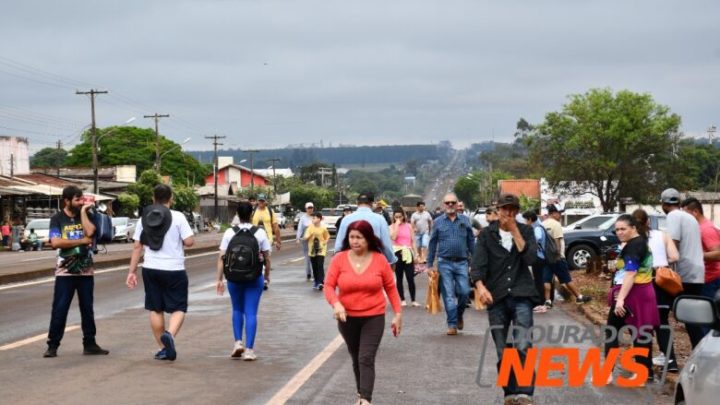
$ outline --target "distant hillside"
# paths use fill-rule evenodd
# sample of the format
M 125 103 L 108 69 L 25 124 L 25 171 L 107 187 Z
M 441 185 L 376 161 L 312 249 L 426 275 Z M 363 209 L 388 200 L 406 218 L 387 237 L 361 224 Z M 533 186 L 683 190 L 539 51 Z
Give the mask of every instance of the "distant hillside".
M 449 151 L 447 147 L 435 145 L 388 145 L 386 146 L 351 146 L 316 148 L 290 148 L 262 150 L 255 154 L 256 167 L 264 167 L 268 165 L 267 160 L 274 158 L 280 159 L 276 167 L 297 167 L 320 161 L 338 166 L 349 165 L 357 166 L 383 164 L 402 163 L 413 160 L 424 162 L 430 160 L 439 160 L 445 157 Z M 249 164 L 249 155 L 237 149 L 218 150 L 218 156 L 233 156 L 236 163 L 243 159 L 248 159 L 244 166 Z M 213 151 L 189 151 L 187 152 L 205 164 L 213 161 Z

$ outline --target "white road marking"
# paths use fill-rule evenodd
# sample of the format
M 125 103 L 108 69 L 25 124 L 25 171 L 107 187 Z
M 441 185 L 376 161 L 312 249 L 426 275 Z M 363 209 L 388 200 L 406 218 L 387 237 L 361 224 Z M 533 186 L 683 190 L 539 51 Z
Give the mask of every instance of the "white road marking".
M 303 256 L 300 257 L 292 259 L 286 261 L 286 263 L 294 263 L 299 262 L 305 259 L 305 257 Z
M 0 347 L 0 351 L 3 351 L 13 349 L 42 340 L 47 339 L 47 333 L 39 335 L 4 345 Z M 65 328 L 65 333 L 79 329 L 81 325 L 72 325 Z
M 38 280 L 17 283 L 11 284 L 4 286 L 0 286 L 0 291 L 33 285 L 36 285 L 51 282 L 55 280 L 55 276 L 51 276 L 49 277 L 45 277 Z M 128 265 L 123 265 L 114 267 L 95 271 L 95 275 L 96 275 L 128 269 Z M 217 251 L 212 251 L 189 256 L 186 256 L 186 259 L 196 258 L 201 257 L 213 255 L 217 255 Z
M 42 260 L 48 260 L 54 258 L 54 256 L 46 256 L 42 257 L 29 259 L 21 260 L 21 262 L 26 262 Z
M 327 360 L 343 343 L 342 335 L 338 335 L 302 369 L 287 382 L 267 403 L 269 405 L 278 405 L 285 404 L 304 384 Z

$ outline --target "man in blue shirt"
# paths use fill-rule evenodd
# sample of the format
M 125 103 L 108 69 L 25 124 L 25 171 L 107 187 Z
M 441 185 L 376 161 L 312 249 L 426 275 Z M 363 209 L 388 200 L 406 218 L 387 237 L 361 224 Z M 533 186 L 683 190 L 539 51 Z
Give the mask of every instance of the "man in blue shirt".
M 347 227 L 352 223 L 359 220 L 365 220 L 372 226 L 374 233 L 378 238 L 382 244 L 383 253 L 390 264 L 394 264 L 397 260 L 393 250 L 392 242 L 390 238 L 388 224 L 382 215 L 377 214 L 372 211 L 372 204 L 374 200 L 374 194 L 367 192 L 363 192 L 358 196 L 357 203 L 358 207 L 356 211 L 344 218 L 337 232 L 335 243 L 335 252 L 339 252 L 342 248 L 347 231 Z
M 458 214 L 456 208 L 458 201 L 457 197 L 453 192 L 444 196 L 443 202 L 446 212 L 435 220 L 430 237 L 427 262 L 430 266 L 427 271 L 440 271 L 440 288 L 446 312 L 448 328 L 447 335 L 457 335 L 458 329 L 462 330 L 464 326 L 463 317 L 470 291 L 468 264 L 473 247 L 474 238 L 470 221 L 467 216 Z M 437 268 L 433 267 L 434 258 L 438 259 Z

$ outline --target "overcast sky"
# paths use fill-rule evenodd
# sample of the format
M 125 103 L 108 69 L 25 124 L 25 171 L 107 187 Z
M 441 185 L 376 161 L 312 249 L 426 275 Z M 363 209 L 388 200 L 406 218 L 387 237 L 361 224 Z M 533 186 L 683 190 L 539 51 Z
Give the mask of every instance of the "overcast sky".
M 111 94 L 97 96 L 98 126 L 116 125 L 136 116 L 132 125 L 151 126 L 153 121 L 141 117 L 155 112 L 172 115 L 160 123 L 161 132 L 177 142 L 191 136 L 187 149 L 210 149 L 204 135 L 226 135 L 225 148 L 270 148 L 296 144 L 388 144 L 429 143 L 447 139 L 460 146 L 485 140 L 510 140 L 519 116 L 538 124 L 547 112 L 560 109 L 568 94 L 581 93 L 595 86 L 651 93 L 656 100 L 682 116 L 685 134 L 704 135 L 710 125 L 720 125 L 720 4 L 717 0 L 671 1 L 588 1 L 584 0 L 464 1 L 387 0 L 325 1 L 155 0 L 91 1 L 2 0 L 0 20 L 0 134 L 28 136 L 34 150 L 60 140 L 77 142 L 77 133 L 90 122 L 89 98 L 73 94 L 75 90 L 104 89 Z

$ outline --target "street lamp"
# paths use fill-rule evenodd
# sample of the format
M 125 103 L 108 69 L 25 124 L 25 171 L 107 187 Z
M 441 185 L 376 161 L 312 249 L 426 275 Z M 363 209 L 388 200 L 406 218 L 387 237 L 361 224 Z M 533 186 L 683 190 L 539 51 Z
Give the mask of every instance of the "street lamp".
M 159 155 L 158 162 L 158 171 L 159 173 L 161 167 L 162 157 L 178 148 L 182 149 L 182 146 L 191 140 L 190 136 L 181 143 L 175 145 L 166 151 Z
M 97 157 L 98 147 L 98 143 L 100 139 L 115 132 L 116 128 L 99 137 L 93 136 L 93 145 L 92 143 L 93 150 L 93 154 L 94 158 L 92 164 L 93 162 L 93 193 L 97 195 L 99 191 L 98 186 L 98 161 Z M 132 117 L 124 122 L 123 126 L 127 125 L 135 120 L 135 117 Z

